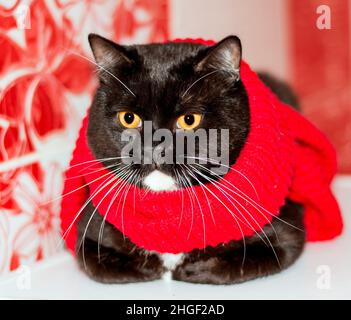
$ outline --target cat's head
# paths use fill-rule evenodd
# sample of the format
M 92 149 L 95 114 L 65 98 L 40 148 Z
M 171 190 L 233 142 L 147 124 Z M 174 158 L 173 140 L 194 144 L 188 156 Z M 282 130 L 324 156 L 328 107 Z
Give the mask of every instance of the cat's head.
M 89 113 L 88 142 L 93 154 L 107 167 L 131 183 L 157 191 L 170 190 L 200 183 L 204 183 L 219 179 L 236 160 L 245 142 L 249 129 L 249 113 L 248 98 L 244 87 L 240 79 L 241 43 L 237 37 L 230 36 L 212 46 L 186 42 L 122 46 L 96 35 L 91 34 L 89 40 L 99 71 L 100 84 L 97 90 Z M 139 135 L 140 145 L 140 153 L 136 152 L 140 161 L 127 162 L 125 152 L 128 141 L 122 141 L 126 129 Z M 194 150 L 186 144 L 192 139 L 183 139 L 183 147 L 178 150 L 176 141 L 178 133 L 195 134 Z M 167 131 L 171 140 L 153 134 L 161 129 Z M 201 142 L 195 132 L 207 133 L 207 140 Z M 144 161 L 150 149 L 156 151 L 148 161 Z M 217 137 L 209 134 L 211 128 L 217 130 Z M 215 172 L 218 162 L 222 162 L 219 171 Z M 224 141 L 226 131 L 229 140 Z M 215 158 L 213 151 L 220 157 Z

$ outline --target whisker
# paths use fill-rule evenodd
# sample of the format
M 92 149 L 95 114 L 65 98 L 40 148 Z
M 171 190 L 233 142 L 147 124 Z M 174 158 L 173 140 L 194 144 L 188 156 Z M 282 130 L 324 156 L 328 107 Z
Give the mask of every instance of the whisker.
M 121 180 L 118 180 L 106 193 L 95 207 L 87 223 L 81 240 L 77 250 L 79 251 L 82 245 L 82 252 L 83 262 L 86 270 L 85 257 L 85 239 L 87 231 L 92 220 L 100 205 L 111 191 L 120 183 L 121 183 Z M 115 181 L 121 177 L 117 175 L 115 175 L 112 180 L 108 184 Z M 98 247 L 98 252 L 99 250 L 99 245 Z
M 253 217 L 249 211 L 239 202 L 234 198 L 231 196 L 217 184 L 214 182 L 218 182 L 217 181 L 208 177 L 204 175 L 198 170 L 194 168 L 193 169 L 196 173 L 200 175 L 214 186 L 223 193 L 224 193 L 224 195 L 234 207 L 237 211 L 239 213 L 240 213 L 245 220 L 253 231 L 255 231 L 255 232 L 260 239 L 267 245 L 265 241 L 264 240 L 255 229 L 247 219 L 243 216 L 241 212 L 238 208 L 228 197 L 228 196 L 236 202 L 240 207 L 246 211 L 255 222 L 259 228 L 263 231 L 261 227 Z
M 232 190 L 225 185 L 223 184 L 221 184 L 217 181 L 213 179 L 208 177 L 209 180 L 210 178 L 214 185 L 219 186 L 221 186 L 221 188 L 225 188 L 229 191 L 239 196 L 236 192 Z M 279 241 L 279 239 L 276 231 L 270 220 L 264 215 L 261 211 L 254 207 L 266 220 L 271 226 L 273 230 L 278 241 Z M 219 177 L 221 177 L 204 166 L 195 163 L 194 165 L 196 165 L 206 170 L 210 173 Z M 239 202 L 234 197 L 230 197 L 237 203 L 253 218 L 252 216 L 246 208 L 242 206 L 243 205 Z M 251 205 L 245 198 L 244 200 Z M 222 192 L 225 192 L 223 189 Z M 226 192 L 226 194 L 230 195 Z
M 220 186 L 216 183 L 212 183 L 217 189 L 223 192 L 226 197 L 232 204 L 236 209 L 236 205 L 234 205 L 232 201 L 228 198 L 228 196 L 238 204 L 241 208 L 245 210 L 245 211 L 257 225 L 262 233 L 263 233 L 268 242 L 268 243 L 271 248 L 279 266 L 281 269 L 281 266 L 280 261 L 272 244 L 269 238 L 262 227 L 260 226 L 256 220 L 246 208 L 236 199 L 228 194 L 224 189 L 219 187 Z M 267 244 L 257 231 L 255 230 L 245 217 L 243 217 L 249 224 L 251 228 L 255 231 L 256 235 L 267 245 Z M 194 169 L 195 171 L 206 179 L 209 179 L 208 177 L 203 175 L 199 170 Z M 215 180 L 210 178 L 212 180 L 215 182 L 218 182 Z M 239 209 L 238 212 L 240 213 Z
M 76 215 L 74 219 L 63 235 L 61 241 L 60 246 L 62 243 L 62 242 L 67 234 L 71 229 L 81 213 L 91 200 L 98 194 L 107 186 L 112 182 L 115 177 L 116 176 L 111 176 L 113 177 L 109 177 L 102 182 L 104 183 L 101 183 L 96 191 L 89 197 L 81 208 Z M 93 182 L 100 179 L 109 174 L 118 172 L 118 170 L 123 170 L 126 168 L 120 168 L 106 174 L 99 178 L 94 180 Z M 126 165 L 126 167 L 130 166 L 131 165 Z
M 293 228 L 302 232 L 304 232 L 303 230 L 291 224 L 270 212 L 265 208 L 250 197 L 241 190 L 236 186 L 225 179 L 220 180 L 228 184 L 238 191 L 240 193 L 237 193 L 233 190 L 229 189 L 230 191 L 234 193 L 241 198 L 246 201 L 262 214 L 264 214 L 259 210 L 261 209 L 268 214 L 275 217 L 275 218 L 289 226 Z M 201 167 L 205 168 L 210 171 L 211 174 L 216 175 L 220 178 L 222 178 L 221 176 L 214 173 L 214 172 L 203 166 Z M 201 164 L 195 163 L 196 165 L 200 165 Z M 207 160 L 205 159 L 200 159 L 203 160 Z
M 265 217 L 264 213 L 263 212 L 265 212 L 281 222 L 299 231 L 304 232 L 304 230 L 303 230 L 292 224 L 291 224 L 283 219 L 282 219 L 277 215 L 275 215 L 269 211 L 261 205 L 255 201 L 250 197 L 239 189 L 237 187 L 236 189 L 240 191 L 243 195 L 243 196 L 240 194 L 223 185 L 223 187 L 225 187 L 231 192 L 243 199 L 258 211 L 261 215 Z M 225 182 L 229 184 L 229 185 L 233 185 L 230 182 L 225 180 Z M 263 211 L 262 213 L 261 208 Z
M 100 65 L 95 62 L 94 60 L 90 59 L 87 57 L 71 50 L 69 50 L 71 53 L 76 55 L 90 62 L 95 65 L 101 70 L 102 70 L 111 76 L 116 80 L 128 91 L 135 97 L 137 97 L 136 96 L 130 88 L 122 81 L 116 76 L 106 69 Z
M 205 247 L 206 241 L 206 230 L 205 223 L 204 214 L 201 207 L 200 202 L 197 195 L 194 190 L 193 188 L 190 188 L 194 196 L 197 201 L 199 209 L 200 209 L 202 221 L 203 227 L 203 232 L 204 236 L 203 241 Z M 188 180 L 189 185 L 191 185 L 190 181 L 185 175 L 185 179 Z M 185 167 L 187 170 L 186 166 Z
M 107 166 L 102 167 L 104 168 L 98 168 L 100 169 L 93 170 L 87 173 L 83 173 L 79 175 L 75 176 L 69 176 L 71 177 L 64 179 L 66 180 L 70 180 L 79 178 L 83 176 L 91 175 L 92 174 L 96 174 L 98 172 L 103 171 L 107 169 L 108 169 L 122 165 L 121 163 L 118 163 Z M 80 171 L 85 170 L 87 169 L 83 169 L 79 171 L 82 172 Z
M 101 224 L 98 237 L 98 257 L 100 260 L 100 244 L 102 240 L 102 237 L 106 219 L 110 209 L 115 200 L 122 189 L 126 184 L 128 182 L 124 180 L 124 179 L 127 175 L 127 173 L 125 173 L 123 177 L 123 182 L 119 185 L 118 189 L 116 190 L 112 199 L 111 200 L 107 210 L 106 213 L 103 218 L 103 222 Z
M 97 178 L 90 182 L 88 182 L 83 185 L 60 196 L 50 200 L 46 202 L 43 202 L 42 205 L 46 205 L 61 199 L 81 189 L 85 188 L 89 185 L 99 180 L 108 175 L 114 171 L 110 171 L 105 174 Z
M 96 165 L 96 163 L 93 163 L 83 168 L 78 171 L 79 173 L 90 168 L 91 168 L 91 167 Z M 121 160 L 129 158 L 128 156 L 124 157 L 124 156 L 122 157 L 114 157 L 116 158 L 112 160 L 120 160 Z M 100 160 L 98 161 L 102 163 L 108 161 L 112 161 L 111 159 L 107 158 L 102 159 L 104 160 Z M 122 162 L 115 162 L 119 164 L 125 164 Z M 108 166 L 103 165 L 104 168 L 107 168 Z
M 121 219 L 122 227 L 122 231 L 124 239 L 125 239 L 124 228 L 124 210 L 126 198 L 127 194 L 131 187 L 134 180 L 138 173 L 140 169 L 135 172 L 134 172 L 132 176 L 127 179 L 130 180 L 128 187 L 125 191 L 124 199 L 122 207 Z
M 191 184 L 188 183 L 184 178 L 180 176 L 181 180 L 182 178 L 183 183 L 185 186 L 184 190 L 186 191 L 190 200 L 192 216 L 190 228 L 188 235 L 188 239 L 189 238 L 192 230 L 194 217 L 194 212 L 193 199 L 188 189 L 191 188 Z M 181 166 L 180 168 L 185 178 L 186 175 Z
M 237 172 L 240 175 L 248 182 L 254 191 L 256 195 L 256 196 L 259 200 L 259 196 L 257 191 L 254 185 L 250 180 L 248 177 L 238 170 L 230 166 L 226 165 L 223 164 L 214 159 L 210 158 L 192 157 L 185 156 L 187 157 L 185 158 L 200 160 L 207 161 L 213 164 L 221 166 L 233 171 Z M 216 176 L 220 177 L 222 176 L 218 175 Z
M 193 86 L 201 80 L 217 72 L 222 71 L 220 70 L 216 70 L 212 71 L 202 76 L 191 84 L 185 91 L 182 95 L 181 97 L 184 98 L 184 97 Z
M 109 157 L 105 158 L 102 158 L 90 160 L 82 162 L 76 163 L 73 165 L 69 165 L 67 169 L 67 170 L 82 165 L 89 163 L 98 162 L 103 162 L 107 161 L 123 159 L 124 158 L 129 158 L 127 157 Z M 93 163 L 92 165 L 94 165 Z
M 246 242 L 244 234 L 242 229 L 241 226 L 238 221 L 246 225 L 243 221 L 234 214 L 223 201 L 218 198 L 205 184 L 203 184 L 204 188 L 209 192 L 211 193 L 214 198 L 224 206 L 224 207 L 229 213 L 235 221 L 241 233 L 243 241 L 244 247 L 244 256 L 243 261 L 245 261 L 246 253 Z
M 183 185 L 179 175 L 179 173 L 177 169 L 174 169 L 174 170 L 176 177 L 176 178 L 178 182 L 177 182 L 180 188 L 182 197 L 182 202 L 180 219 L 179 221 L 178 228 L 180 228 L 182 221 L 183 217 L 184 205 L 184 198 Z

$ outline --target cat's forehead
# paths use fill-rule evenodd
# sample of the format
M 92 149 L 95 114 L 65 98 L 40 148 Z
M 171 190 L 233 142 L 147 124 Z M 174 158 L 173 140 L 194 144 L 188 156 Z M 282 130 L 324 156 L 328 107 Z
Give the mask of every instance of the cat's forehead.
M 150 77 L 157 79 L 164 78 L 169 72 L 169 71 L 183 63 L 190 63 L 197 56 L 199 52 L 207 46 L 199 44 L 191 43 L 165 43 L 163 44 L 158 44 L 140 45 L 132 46 L 137 50 L 138 54 L 141 58 L 143 65 L 148 72 Z

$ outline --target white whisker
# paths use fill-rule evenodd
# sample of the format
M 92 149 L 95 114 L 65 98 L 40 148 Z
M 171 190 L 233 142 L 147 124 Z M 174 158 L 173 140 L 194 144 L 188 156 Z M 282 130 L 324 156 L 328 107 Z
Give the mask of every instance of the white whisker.
M 124 199 L 122 207 L 121 217 L 122 229 L 122 233 L 125 240 L 124 225 L 124 210 L 126 199 L 127 194 L 129 191 L 132 185 L 133 181 L 135 181 L 135 177 L 137 177 L 137 173 L 138 175 L 140 169 L 136 171 L 135 171 L 132 176 L 128 178 L 130 181 L 128 188 L 125 191 Z
M 211 182 L 217 187 L 221 187 L 221 189 L 224 188 L 233 193 L 236 195 L 241 196 L 232 190 L 222 183 L 222 184 L 215 180 L 207 176 L 208 179 L 211 179 Z M 254 207 L 266 220 L 271 226 L 275 234 L 278 241 L 279 241 L 279 239 L 275 229 L 271 222 L 261 211 Z M 238 200 L 232 197 L 231 198 L 239 205 L 250 215 L 253 220 L 255 220 L 247 209 L 244 207 L 242 205 Z M 193 165 L 196 165 L 206 170 L 210 173 L 219 177 L 221 177 L 204 166 L 196 163 Z M 243 199 L 248 203 L 251 204 L 247 199 Z M 224 192 L 230 196 L 225 190 L 222 190 L 222 192 Z M 232 185 L 231 182 L 230 185 Z
M 191 84 L 185 91 L 182 95 L 181 97 L 184 98 L 184 97 L 193 86 L 201 80 L 217 72 L 222 71 L 220 70 L 216 70 L 212 71 L 202 76 Z
M 106 69 L 100 65 L 95 62 L 94 60 L 90 59 L 87 57 L 70 50 L 70 52 L 90 62 L 95 65 L 101 70 L 102 70 L 111 76 L 116 80 L 130 93 L 135 97 L 136 96 L 130 88 L 122 81 L 116 76 Z
M 105 215 L 103 216 L 103 220 L 100 227 L 99 231 L 98 240 L 98 258 L 100 262 L 100 244 L 102 240 L 103 233 L 106 219 L 110 209 L 115 200 L 120 192 L 127 182 L 127 181 L 123 180 L 129 176 L 127 170 L 127 168 L 120 176 L 121 179 L 119 181 L 120 184 L 114 194 L 106 211 Z M 116 185 L 114 185 L 113 188 L 114 189 L 118 184 Z
M 83 185 L 60 196 L 43 203 L 42 204 L 42 205 L 46 205 L 58 200 L 60 200 L 65 197 L 81 189 L 85 188 L 89 185 L 99 180 L 108 175 L 114 171 L 110 171 L 105 174 L 97 178 L 90 182 L 88 182 Z
M 204 248 L 205 250 L 206 238 L 206 230 L 205 223 L 204 214 L 202 210 L 200 202 L 197 195 L 194 190 L 193 188 L 190 188 L 196 200 L 197 200 L 198 206 L 200 210 L 202 220 L 203 228 L 203 238 Z M 190 181 L 185 175 L 185 179 L 188 180 L 189 185 L 191 185 Z M 187 170 L 186 166 L 185 167 Z
M 270 212 L 246 194 L 236 186 L 225 179 L 220 180 L 230 185 L 238 191 L 240 193 L 237 193 L 233 190 L 229 190 L 234 193 L 241 198 L 246 201 L 262 214 L 264 214 L 259 210 L 261 209 L 268 214 L 275 217 L 275 218 L 289 226 L 296 229 L 297 230 L 304 232 L 303 230 L 289 223 L 277 216 Z M 223 178 L 212 171 L 206 168 L 208 170 L 213 174 L 218 176 L 219 178 Z M 195 163 L 197 165 L 201 165 L 196 163 Z M 204 160 L 206 159 L 202 159 L 200 160 Z
M 238 221 L 239 221 L 244 224 L 246 224 L 236 216 L 221 199 L 220 199 L 204 184 L 203 183 L 204 188 L 209 192 L 210 192 L 213 197 L 219 202 L 223 205 L 223 206 L 229 213 L 235 221 L 241 233 L 244 244 L 244 257 L 246 256 L 246 252 L 245 237 L 242 229 Z
M 182 198 L 182 206 L 180 218 L 178 226 L 179 229 L 180 227 L 182 222 L 184 209 L 184 196 L 183 187 L 185 187 L 182 182 L 179 173 L 176 169 L 174 169 L 175 174 L 178 182 L 177 182 L 179 186 L 181 192 Z
M 73 226 L 80 215 L 81 213 L 91 200 L 98 194 L 107 186 L 112 182 L 115 177 L 116 176 L 111 176 L 113 177 L 109 177 L 106 179 L 99 185 L 98 190 L 95 191 L 85 202 L 78 212 L 70 225 L 64 233 L 62 237 L 61 241 L 59 245 L 61 245 L 64 239 Z M 119 168 L 115 170 L 108 173 L 107 173 L 101 177 L 98 178 L 91 182 L 91 183 L 100 179 L 106 176 L 107 175 L 112 174 L 121 170 L 126 169 L 124 168 Z M 129 165 L 125 166 L 128 167 Z
M 193 199 L 188 189 L 189 186 L 191 189 L 191 184 L 187 184 L 189 183 L 184 178 L 180 176 L 181 180 L 182 180 L 185 187 L 184 189 L 187 193 L 190 200 L 191 209 L 192 215 L 191 223 L 188 235 L 188 239 L 189 238 L 192 230 L 194 217 L 194 212 Z M 183 172 L 185 171 L 180 167 L 181 170 L 185 178 L 186 174 Z
M 195 171 L 206 179 L 210 179 L 215 182 L 211 184 L 217 188 L 217 189 L 224 193 L 225 196 L 237 210 L 240 214 L 241 213 L 237 208 L 235 204 L 228 198 L 228 196 L 234 201 L 243 209 L 245 210 L 245 211 L 257 225 L 267 240 L 269 245 L 271 248 L 279 266 L 280 268 L 281 266 L 280 261 L 278 256 L 269 238 L 262 227 L 260 226 L 256 220 L 248 210 L 236 199 L 228 194 L 223 188 L 219 187 L 219 185 L 216 180 L 210 178 L 204 175 L 199 171 L 195 169 L 194 168 Z M 265 241 L 261 236 L 252 226 L 243 215 L 242 215 L 245 220 L 249 223 L 250 226 L 258 237 L 267 245 Z M 207 181 L 211 182 L 210 180 Z
M 79 245 L 77 249 L 79 251 L 82 245 L 82 256 L 85 269 L 86 269 L 85 256 L 85 239 L 88 228 L 92 220 L 100 205 L 111 191 L 114 190 L 114 187 L 121 183 L 121 180 L 118 180 L 105 194 L 99 202 L 95 207 L 85 227 L 85 229 L 81 240 Z M 115 181 L 121 177 L 117 175 L 115 175 L 112 180 L 107 183 L 109 184 Z

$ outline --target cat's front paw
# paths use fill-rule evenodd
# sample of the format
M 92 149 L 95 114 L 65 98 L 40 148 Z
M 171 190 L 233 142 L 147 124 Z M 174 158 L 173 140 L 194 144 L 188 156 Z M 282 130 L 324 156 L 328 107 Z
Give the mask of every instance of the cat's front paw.
M 118 252 L 111 248 L 101 246 L 99 253 L 98 254 L 96 243 L 92 241 L 88 241 L 84 246 L 84 257 L 81 249 L 78 253 L 78 258 L 79 264 L 83 271 L 93 280 L 104 283 L 130 283 L 156 280 L 161 278 L 165 270 L 161 261 L 156 254 L 150 254 L 146 255 L 139 252 L 138 253 L 124 254 Z
M 228 262 L 219 257 L 210 257 L 210 258 L 198 260 L 193 261 L 192 259 L 184 259 L 183 263 L 177 266 L 173 272 L 172 276 L 174 280 L 190 282 L 194 283 L 213 284 L 228 284 L 236 282 L 235 279 L 240 278 L 240 270 L 236 269 L 234 265 L 230 266 Z
M 247 247 L 247 256 L 244 257 L 241 250 L 229 250 L 216 255 L 213 251 L 210 255 L 198 250 L 192 254 L 190 253 L 183 261 L 183 263 L 177 266 L 173 273 L 173 279 L 187 282 L 209 284 L 231 284 L 240 283 L 279 272 L 290 264 L 295 260 L 291 259 L 286 259 L 286 254 L 284 257 L 284 252 L 279 248 L 271 248 L 261 245 L 252 245 Z

